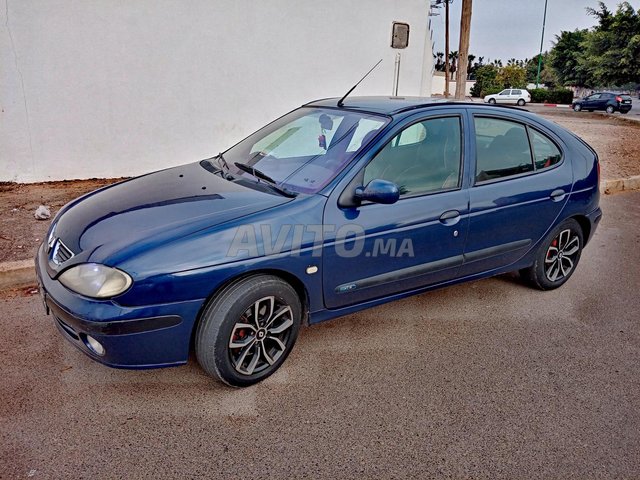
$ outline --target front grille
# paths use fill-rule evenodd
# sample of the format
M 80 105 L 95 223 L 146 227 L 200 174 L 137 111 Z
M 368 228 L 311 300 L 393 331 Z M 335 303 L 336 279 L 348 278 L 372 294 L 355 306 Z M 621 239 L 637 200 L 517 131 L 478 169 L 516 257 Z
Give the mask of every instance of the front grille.
M 74 253 L 59 239 L 57 239 L 54 244 L 52 259 L 55 264 L 59 265 L 65 262 L 74 256 Z

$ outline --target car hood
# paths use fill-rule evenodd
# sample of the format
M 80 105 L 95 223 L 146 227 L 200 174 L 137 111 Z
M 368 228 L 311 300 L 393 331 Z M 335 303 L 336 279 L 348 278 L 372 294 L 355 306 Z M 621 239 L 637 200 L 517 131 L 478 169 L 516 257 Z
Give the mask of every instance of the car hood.
M 114 265 L 144 250 L 182 238 L 200 230 L 288 202 L 291 198 L 263 192 L 224 179 L 220 176 L 204 169 L 200 163 L 196 162 L 139 177 L 98 190 L 78 199 L 66 206 L 56 220 L 54 238 L 60 238 L 75 256 L 60 266 L 52 265 L 53 270 L 60 270 L 73 264 L 88 261 Z

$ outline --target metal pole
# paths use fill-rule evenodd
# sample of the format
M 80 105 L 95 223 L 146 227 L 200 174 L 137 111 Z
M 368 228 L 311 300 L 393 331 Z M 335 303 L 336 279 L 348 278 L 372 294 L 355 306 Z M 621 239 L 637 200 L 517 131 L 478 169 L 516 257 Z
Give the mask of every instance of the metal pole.
M 449 0 L 444 0 L 445 6 L 445 89 L 444 94 L 445 98 L 449 97 Z
M 538 63 L 536 82 L 536 90 L 539 86 L 539 82 L 541 66 L 542 56 L 543 45 L 545 25 L 546 21 L 547 5 L 548 0 L 545 0 L 545 5 L 543 18 L 542 33 Z
M 401 57 L 400 52 L 396 53 L 394 69 L 394 76 L 392 96 L 398 96 L 399 81 L 400 67 Z

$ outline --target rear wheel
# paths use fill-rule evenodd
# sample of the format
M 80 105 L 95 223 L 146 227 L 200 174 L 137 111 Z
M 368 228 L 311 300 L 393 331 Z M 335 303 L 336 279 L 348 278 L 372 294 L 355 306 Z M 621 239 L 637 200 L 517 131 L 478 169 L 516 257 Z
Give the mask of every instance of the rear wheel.
M 626 110 L 625 111 L 621 111 L 622 114 L 626 114 L 630 111 Z
M 265 275 L 256 275 L 239 281 L 230 285 L 209 301 L 203 312 L 196 332 L 195 345 L 197 359 L 204 370 L 213 377 L 229 385 L 237 387 L 249 386 L 266 378 L 275 372 L 283 363 L 293 347 L 301 325 L 302 309 L 298 295 L 290 285 L 277 277 Z
M 582 108 L 580 104 L 575 104 L 573 108 L 573 109 L 575 112 L 579 112 L 583 109 Z
M 496 100 L 494 98 L 490 98 L 492 99 L 489 99 L 488 103 L 492 104 L 496 104 Z
M 583 236 L 581 227 L 574 219 L 568 219 L 553 230 L 541 244 L 537 251 L 534 264 L 529 268 L 521 270 L 521 276 L 534 287 L 543 290 L 549 290 L 557 288 L 564 284 L 572 275 L 579 261 L 583 245 Z
M 517 101 L 517 105 L 522 106 L 524 106 L 526 103 L 524 99 L 520 99 Z
M 606 113 L 611 114 L 613 114 L 615 110 L 613 106 L 610 105 L 606 107 Z

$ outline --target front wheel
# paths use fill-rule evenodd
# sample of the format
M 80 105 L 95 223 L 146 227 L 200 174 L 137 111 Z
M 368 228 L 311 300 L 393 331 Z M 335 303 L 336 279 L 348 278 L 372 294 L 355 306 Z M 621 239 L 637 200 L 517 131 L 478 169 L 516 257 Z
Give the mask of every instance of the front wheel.
M 302 316 L 301 302 L 295 290 L 287 283 L 277 277 L 265 275 L 259 275 L 243 279 L 230 285 L 209 301 L 201 316 L 195 339 L 195 350 L 198 361 L 204 370 L 213 377 L 231 386 L 244 387 L 257 383 L 274 373 L 282 364 L 292 349 L 298 335 Z
M 613 106 L 610 105 L 606 107 L 606 113 L 611 114 L 613 114 L 615 110 Z
M 524 106 L 526 103 L 524 99 L 520 99 L 517 101 L 517 105 L 522 106 Z
M 580 104 L 575 104 L 573 108 L 573 109 L 575 112 L 579 112 L 583 109 L 582 108 Z
M 541 244 L 536 254 L 534 264 L 530 267 L 520 271 L 523 278 L 534 287 L 543 290 L 549 290 L 557 288 L 564 284 L 572 275 L 579 261 L 583 245 L 583 236 L 581 226 L 573 219 L 568 219 L 554 229 Z

